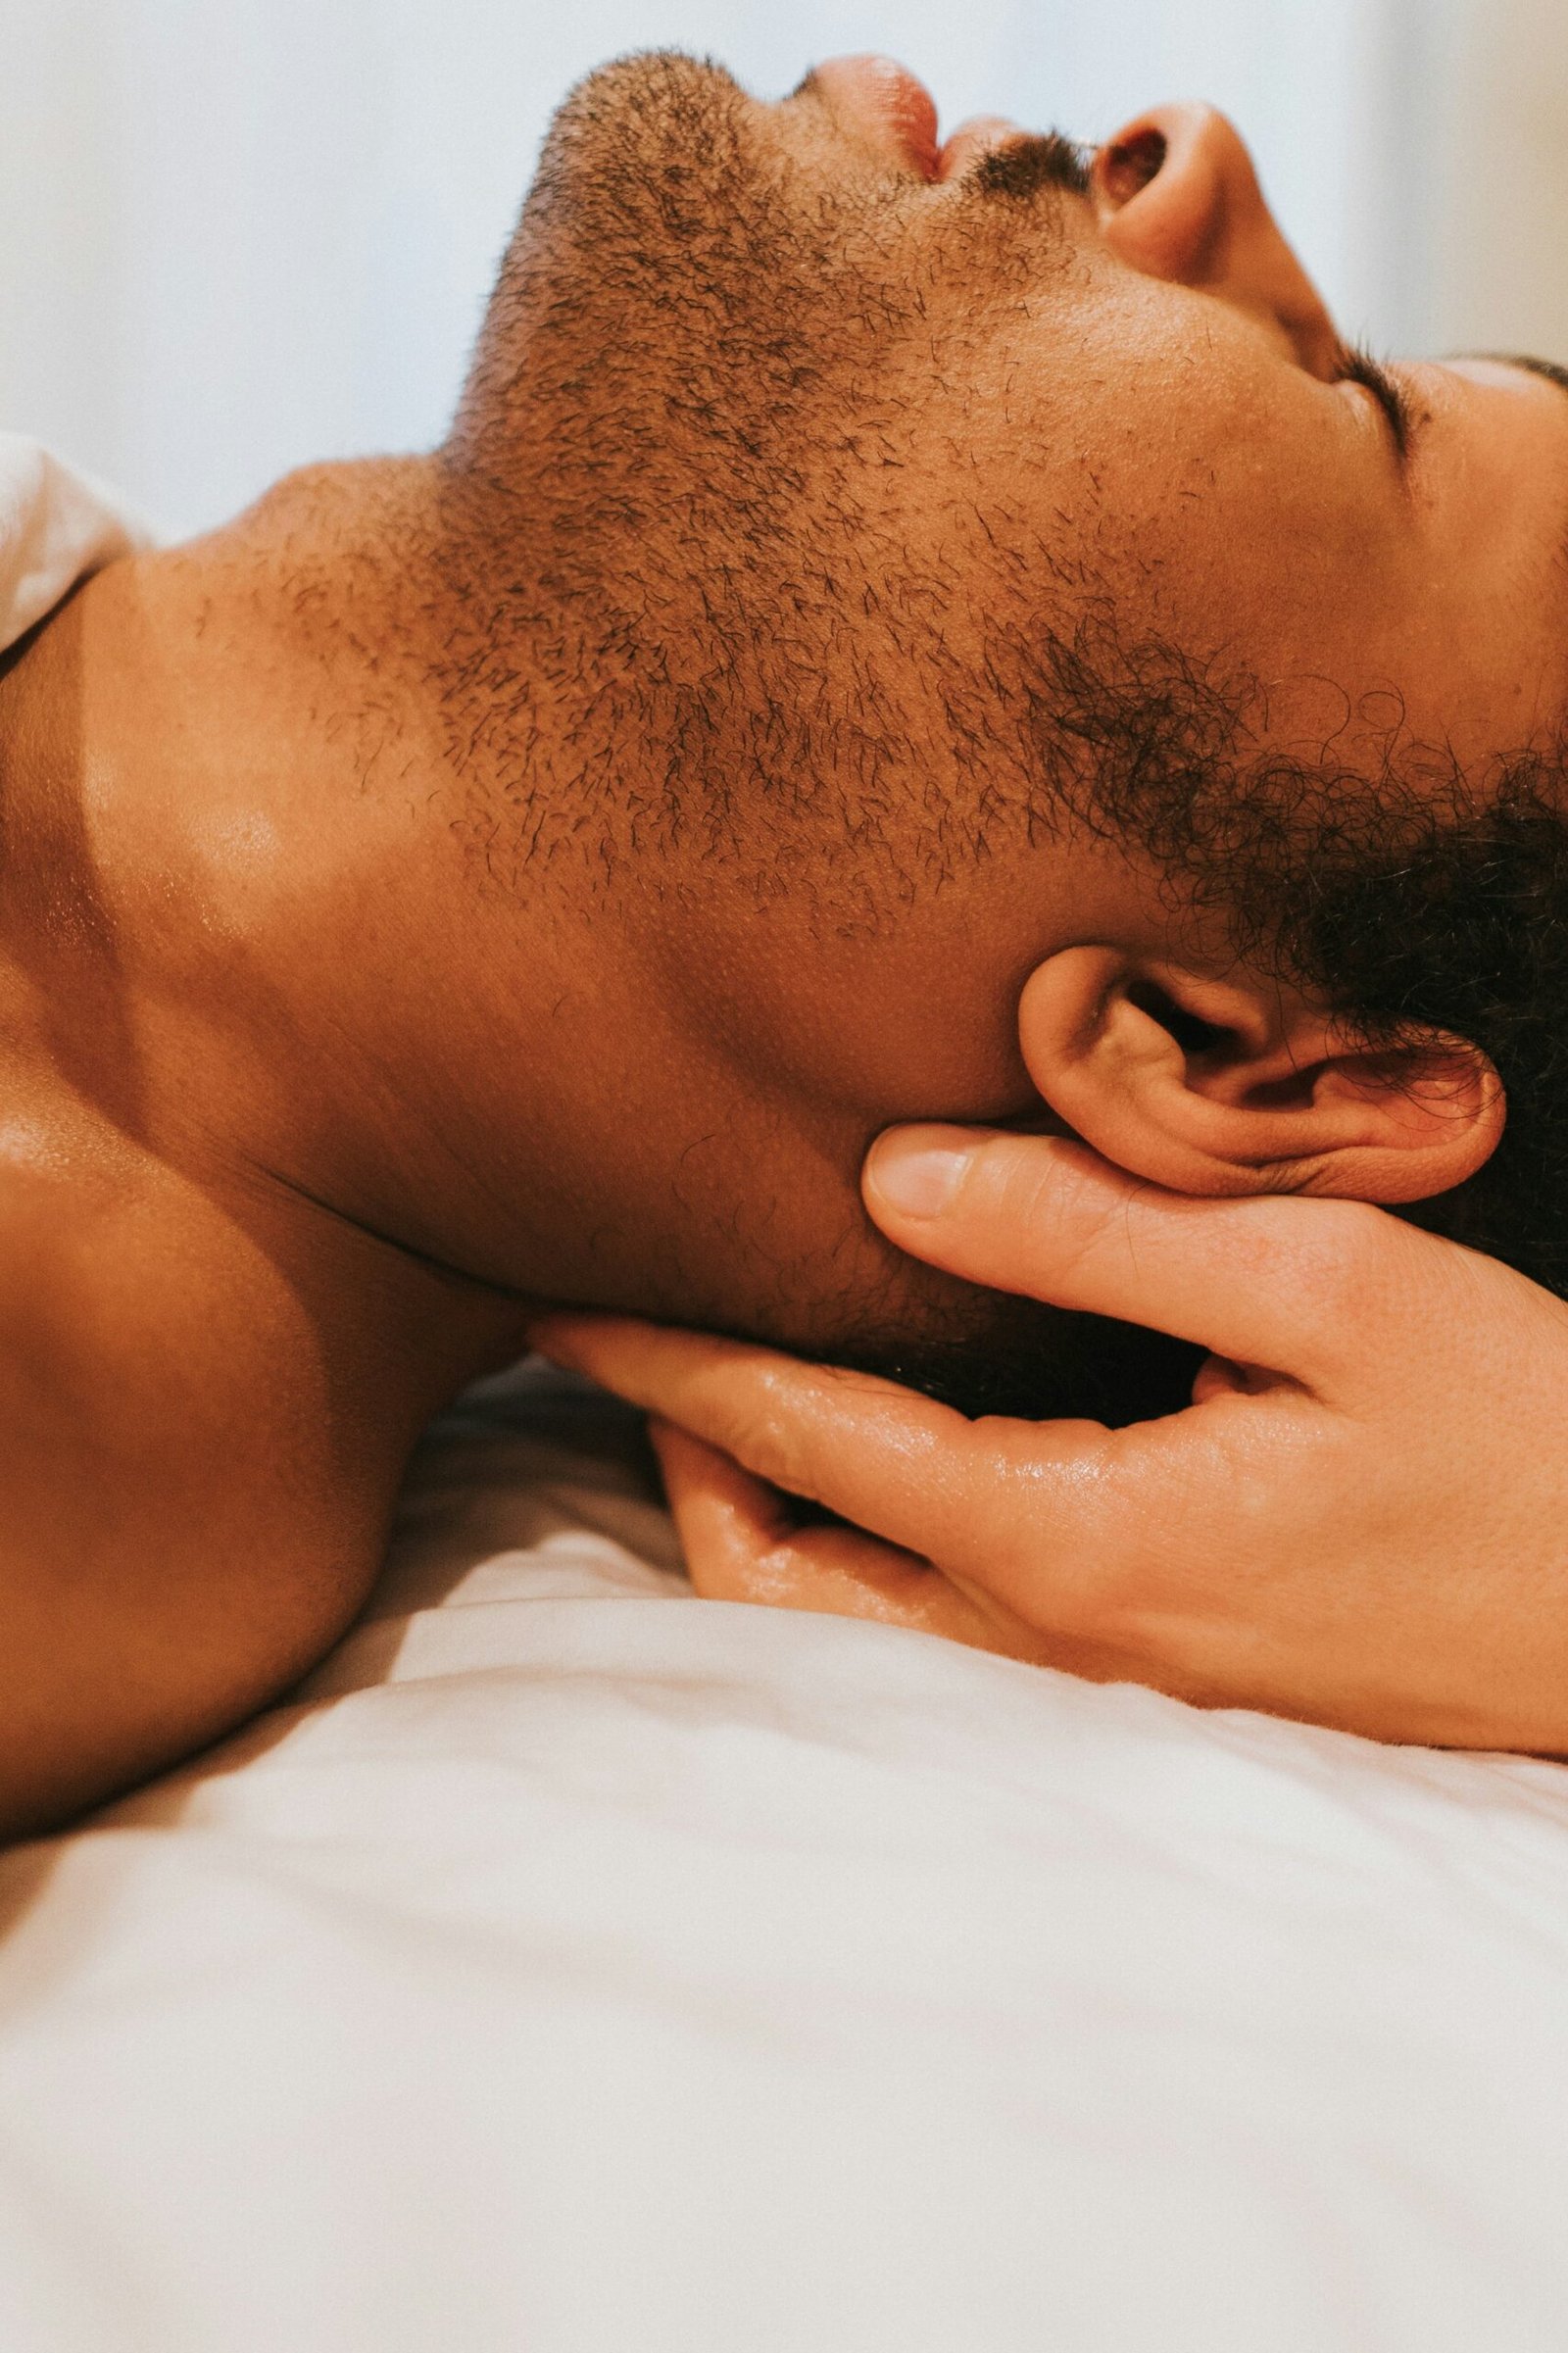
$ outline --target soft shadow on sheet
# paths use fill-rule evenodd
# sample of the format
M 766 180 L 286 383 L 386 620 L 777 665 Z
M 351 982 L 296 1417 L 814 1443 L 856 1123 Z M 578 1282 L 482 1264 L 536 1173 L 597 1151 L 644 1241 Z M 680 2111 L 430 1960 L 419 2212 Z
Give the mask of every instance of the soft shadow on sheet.
M 657 1467 L 639 1416 L 580 1380 L 530 1360 L 468 1390 L 426 1431 L 411 1462 L 383 1572 L 355 1621 L 319 1664 L 251 1722 L 154 1782 L 85 1816 L 68 1831 L 0 1851 L 0 1946 L 29 1914 L 77 1838 L 178 1826 L 205 1782 L 241 1771 L 292 1734 L 311 1708 L 390 1678 L 414 1613 L 438 1607 L 488 1556 L 537 1545 L 557 1527 L 581 1532 L 589 1505 L 598 1504 L 605 1537 L 621 1542 L 627 1513 L 635 1515 L 641 1549 L 648 1545 L 649 1508 L 662 1505 Z M 671 1536 L 660 1567 L 679 1569 Z M 571 1501 L 554 1499 L 556 1483 L 571 1485 Z

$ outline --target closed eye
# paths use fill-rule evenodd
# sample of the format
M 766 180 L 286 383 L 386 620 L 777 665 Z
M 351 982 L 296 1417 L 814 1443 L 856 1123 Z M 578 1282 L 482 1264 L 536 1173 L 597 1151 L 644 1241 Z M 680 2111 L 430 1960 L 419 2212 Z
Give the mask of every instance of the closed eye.
M 1337 357 L 1340 379 L 1356 383 L 1372 393 L 1387 418 L 1396 449 L 1402 463 L 1407 453 L 1413 422 L 1411 404 L 1401 385 L 1387 368 L 1359 344 L 1341 344 Z

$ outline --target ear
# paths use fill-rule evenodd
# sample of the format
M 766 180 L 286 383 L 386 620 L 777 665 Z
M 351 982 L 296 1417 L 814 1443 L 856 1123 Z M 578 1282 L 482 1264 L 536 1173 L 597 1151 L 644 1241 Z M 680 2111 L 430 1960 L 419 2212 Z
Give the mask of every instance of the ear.
M 1383 1051 L 1358 1044 L 1340 1023 L 1260 978 L 1239 973 L 1219 979 L 1106 946 L 1078 946 L 1051 956 L 1029 977 L 1020 1005 L 1020 1044 L 1034 1083 L 1054 1111 L 1103 1157 L 1167 1189 L 1211 1196 L 1289 1192 L 1396 1203 L 1446 1192 L 1476 1172 L 1496 1147 L 1505 1117 L 1504 1089 L 1488 1057 L 1463 1041 L 1433 1031 Z

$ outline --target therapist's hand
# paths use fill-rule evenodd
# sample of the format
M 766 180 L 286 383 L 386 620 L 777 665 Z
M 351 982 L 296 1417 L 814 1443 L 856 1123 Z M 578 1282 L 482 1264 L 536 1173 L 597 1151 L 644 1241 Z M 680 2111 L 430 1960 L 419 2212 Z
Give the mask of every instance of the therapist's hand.
M 966 1419 L 896 1385 L 712 1339 L 604 1316 L 550 1318 L 536 1344 L 662 1417 L 655 1432 L 695 1584 L 705 1594 L 882 1619 L 1102 1679 L 1140 1681 L 1202 1704 L 1254 1707 L 1396 1740 L 1550 1752 L 1568 1751 L 1568 1308 L 1509 1269 L 1355 1202 L 1279 1199 L 1211 1201 L 1159 1193 L 1060 1140 L 919 1128 L 884 1137 L 866 1164 L 866 1203 L 902 1248 L 973 1282 L 1157 1327 L 1211 1349 L 1187 1411 L 1134 1427 Z M 809 1496 L 856 1526 L 801 1525 L 788 1496 Z

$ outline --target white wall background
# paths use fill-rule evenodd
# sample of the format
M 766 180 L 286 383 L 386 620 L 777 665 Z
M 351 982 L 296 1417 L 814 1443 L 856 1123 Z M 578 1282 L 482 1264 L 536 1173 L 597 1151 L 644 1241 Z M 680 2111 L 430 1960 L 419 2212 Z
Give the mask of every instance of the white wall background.
M 860 47 L 891 50 L 929 80 L 947 123 L 985 109 L 1094 138 L 1153 98 L 1200 93 L 1228 108 L 1251 139 L 1275 206 L 1346 325 L 1394 350 L 1503 345 L 1568 353 L 1568 3 L 1560 0 L 0 0 L 0 425 L 36 432 L 126 488 L 176 531 L 218 520 L 303 458 L 429 445 L 441 432 L 484 297 L 551 107 L 577 74 L 625 48 L 674 44 L 718 55 L 760 94 L 782 93 L 814 58 Z

